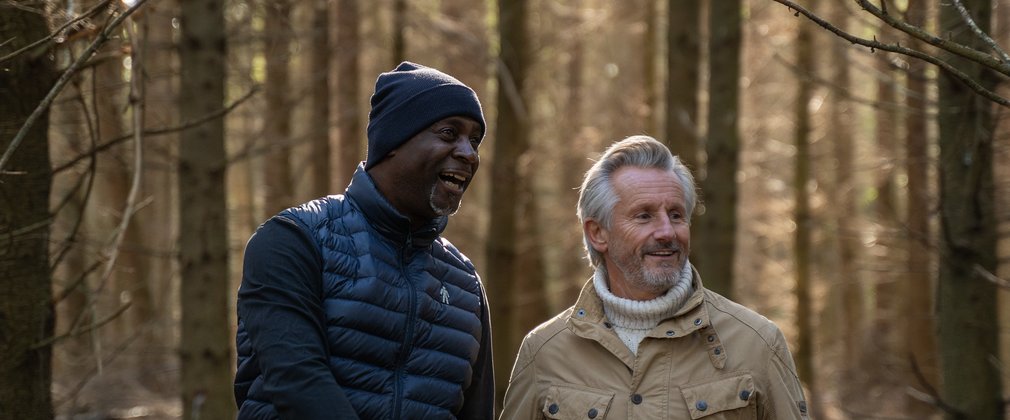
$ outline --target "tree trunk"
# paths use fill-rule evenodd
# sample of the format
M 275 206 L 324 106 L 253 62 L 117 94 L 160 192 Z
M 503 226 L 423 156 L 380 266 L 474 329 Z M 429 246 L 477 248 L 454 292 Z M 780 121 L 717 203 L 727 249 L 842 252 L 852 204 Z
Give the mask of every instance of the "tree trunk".
M 567 39 L 569 58 L 566 75 L 567 95 L 565 99 L 563 125 L 562 133 L 568 133 L 573 136 L 571 145 L 558 147 L 559 159 L 562 165 L 562 197 L 564 209 L 569 209 L 563 220 L 574 220 L 559 225 L 571 228 L 562 230 L 562 236 L 564 242 L 563 261 L 561 265 L 561 278 L 564 283 L 558 306 L 564 308 L 574 303 L 589 273 L 583 241 L 582 230 L 574 216 L 572 209 L 577 205 L 579 193 L 578 188 L 587 169 L 586 151 L 590 146 L 584 131 L 583 85 L 585 76 L 585 68 L 586 43 L 583 34 L 585 24 L 581 15 L 582 0 L 575 0 L 570 5 L 576 11 L 568 16 L 564 26 L 573 28 L 572 35 Z
M 515 301 L 513 285 L 517 274 L 518 245 L 520 241 L 518 211 L 516 200 L 520 191 L 519 160 L 529 147 L 528 110 L 524 95 L 524 88 L 530 60 L 527 44 L 527 0 L 499 2 L 500 64 L 497 71 L 498 77 L 497 107 L 498 113 L 493 154 L 490 205 L 491 210 L 488 237 L 495 238 L 487 243 L 487 266 L 485 270 L 495 330 L 509 332 L 495 337 L 493 350 L 498 361 L 513 361 L 519 344 L 519 337 L 513 335 Z M 495 363 L 495 378 L 497 384 L 507 384 L 511 368 L 511 362 Z M 504 396 L 505 386 L 498 386 L 496 400 L 500 401 Z
M 644 92 L 644 102 L 643 123 L 641 131 L 657 137 L 660 131 L 656 116 L 659 102 L 659 85 L 657 73 L 657 57 L 660 53 L 658 43 L 658 4 L 660 0 L 644 0 L 644 4 L 641 8 L 641 18 L 644 23 L 644 31 L 642 35 L 642 54 L 640 58 L 642 62 L 642 77 Z
M 998 355 L 998 330 L 995 286 L 977 274 L 978 270 L 996 271 L 996 226 L 994 202 L 992 148 L 994 123 L 991 103 L 945 73 L 939 76 L 940 214 L 941 249 L 938 300 L 939 344 L 943 381 L 943 399 L 963 415 L 948 414 L 947 418 L 1003 419 L 1005 408 L 1002 398 L 999 370 L 993 366 L 992 359 Z M 956 42 L 982 49 L 987 48 L 967 27 L 954 5 L 942 4 L 940 11 L 940 33 L 947 34 Z M 988 0 L 969 0 L 963 2 L 982 31 L 989 32 L 992 3 Z M 990 90 L 996 85 L 993 74 L 976 65 L 948 57 L 954 66 Z
M 50 230 L 49 195 L 52 182 L 47 134 L 48 110 L 34 124 L 0 173 L 0 355 L 0 412 L 4 418 L 35 420 L 54 418 L 51 397 L 51 345 L 42 343 L 53 335 L 52 281 L 49 267 L 48 244 Z M 6 153 L 15 135 L 45 96 L 55 81 L 54 65 L 47 50 L 37 48 L 28 51 L 5 63 L 0 74 L 0 110 L 4 122 L 0 126 L 0 154 Z M 0 56 L 5 56 L 38 39 L 42 39 L 49 33 L 45 18 L 36 12 L 13 7 L 1 7 L 0 12 L 0 39 L 11 41 L 0 46 Z
M 232 335 L 229 319 L 228 219 L 225 187 L 226 157 L 224 144 L 224 120 L 219 118 L 182 131 L 179 149 L 179 200 L 180 222 L 179 255 L 181 279 L 181 334 L 180 345 L 183 418 L 187 420 L 235 418 L 235 406 L 232 391 Z M 196 120 L 223 108 L 225 97 L 225 60 L 227 56 L 223 0 L 182 0 L 179 56 L 181 68 L 180 117 L 183 121 Z
M 710 2 L 710 36 L 709 45 L 710 69 L 706 174 L 701 183 L 705 209 L 705 214 L 696 218 L 695 241 L 691 255 L 692 260 L 705 280 L 705 287 L 732 299 L 735 253 L 737 191 L 736 175 L 739 167 L 739 144 L 737 128 L 739 114 L 738 99 L 739 95 L 740 49 L 742 39 L 741 26 L 742 4 L 740 0 L 720 0 Z
M 360 89 L 358 84 L 359 74 L 360 39 L 358 23 L 360 19 L 358 5 L 358 0 L 338 0 L 336 92 L 338 104 L 338 126 L 339 158 L 335 186 L 341 190 L 348 185 L 357 166 L 364 158 L 361 145 L 362 140 L 361 117 L 359 102 Z
M 266 152 L 264 162 L 264 203 L 265 217 L 269 217 L 286 208 L 295 205 L 291 177 L 291 149 L 292 137 L 291 132 L 292 104 L 289 62 L 291 58 L 290 50 L 291 28 L 290 20 L 292 7 L 289 0 L 268 0 L 264 2 L 265 9 L 264 50 L 266 69 L 264 88 L 266 107 L 264 119 L 263 142 Z
M 839 330 L 842 340 L 845 371 L 843 383 L 851 384 L 861 365 L 862 335 L 866 333 L 863 324 L 863 311 L 860 262 L 858 253 L 860 228 L 859 202 L 854 175 L 854 150 L 856 145 L 852 138 L 850 107 L 846 94 L 835 95 L 828 111 L 828 139 L 832 147 L 833 155 L 837 160 L 835 165 L 832 207 L 837 232 L 838 266 L 835 276 L 838 286 L 837 292 L 841 302 L 838 308 L 841 312 Z M 830 38 L 829 56 L 830 70 L 829 80 L 844 92 L 850 92 L 849 59 L 847 53 L 849 45 Z M 833 1 L 828 6 L 829 19 L 841 28 L 847 28 L 848 12 L 847 5 Z M 848 390 L 842 390 L 843 402 L 849 394 Z
M 486 114 L 489 107 L 489 101 L 486 95 L 488 82 L 488 51 L 487 26 L 483 17 L 487 15 L 487 2 L 468 0 L 443 0 L 441 4 L 442 21 L 449 23 L 443 31 L 440 43 L 445 59 L 442 69 L 448 73 L 474 89 L 483 104 Z M 474 178 L 466 196 L 466 204 L 452 219 L 443 235 L 450 240 L 471 259 L 483 273 L 484 255 L 479 251 L 485 244 L 483 225 L 487 217 L 487 193 L 490 177 L 486 168 Z M 481 152 L 490 149 L 492 135 L 486 135 L 481 147 Z
M 699 69 L 701 58 L 700 41 L 702 0 L 692 1 L 670 0 L 668 10 L 667 43 L 668 51 L 667 62 L 666 109 L 664 142 L 686 165 L 697 173 L 699 167 L 699 135 L 698 94 L 700 83 Z
M 310 178 L 311 188 L 310 195 L 314 198 L 334 193 L 330 183 L 331 179 L 330 114 L 330 83 L 332 44 L 330 34 L 330 0 L 313 0 L 311 4 L 312 12 L 310 19 L 311 31 L 308 73 L 310 84 L 310 107 L 308 119 L 309 141 L 311 145 L 310 167 L 312 171 Z
M 936 389 L 940 381 L 937 350 L 933 296 L 935 288 L 933 278 L 934 257 L 935 251 L 930 243 L 934 237 L 930 224 L 930 210 L 937 206 L 930 193 L 930 186 L 935 182 L 930 174 L 928 113 L 932 108 L 927 104 L 928 86 L 927 64 L 919 60 L 909 60 L 909 67 L 907 72 L 905 104 L 907 109 L 904 140 L 907 200 L 905 218 L 907 241 L 907 253 L 905 261 L 905 274 L 901 284 L 900 329 L 902 342 L 907 348 L 899 354 L 906 359 L 905 379 L 907 383 L 920 389 L 924 386 L 915 377 L 912 369 L 918 369 L 930 386 Z M 910 24 L 924 27 L 927 21 L 928 4 L 924 2 L 910 2 L 906 18 Z M 909 413 L 923 417 L 934 411 L 935 407 L 909 395 L 904 401 Z M 907 37 L 911 49 L 922 50 L 924 44 L 913 37 Z
M 407 55 L 406 46 L 407 16 L 408 10 L 407 0 L 393 0 L 393 17 L 392 32 L 393 44 L 391 57 L 392 61 L 390 68 L 393 68 L 406 59 Z
M 796 46 L 796 65 L 800 73 L 795 105 L 796 125 L 794 135 L 796 154 L 794 164 L 794 214 L 796 226 L 794 233 L 794 253 L 796 276 L 795 294 L 797 303 L 796 326 L 798 333 L 798 348 L 794 350 L 799 377 L 809 390 L 812 396 L 817 396 L 814 356 L 814 315 L 812 297 L 812 279 L 811 270 L 812 222 L 808 185 L 810 181 L 810 149 L 811 117 L 809 107 L 814 88 L 812 75 L 816 74 L 814 55 L 813 36 L 814 29 L 810 24 L 801 23 L 798 27 Z
M 173 305 L 172 294 L 159 292 L 175 289 L 175 259 L 170 258 L 177 236 L 176 200 L 177 196 L 174 174 L 178 140 L 178 134 L 167 134 L 146 144 L 144 181 L 142 195 L 153 199 L 152 204 L 136 215 L 136 220 L 132 225 L 142 239 L 144 247 L 153 251 L 146 255 L 146 272 L 138 273 L 144 287 L 134 293 L 144 301 L 140 308 L 131 308 L 133 326 L 141 331 L 142 338 L 137 341 L 145 348 L 139 364 L 148 368 L 167 361 L 177 344 L 171 331 L 174 323 L 170 309 Z M 178 63 L 173 42 L 172 19 L 178 16 L 178 1 L 160 1 L 148 5 L 144 13 L 140 15 L 146 56 L 143 79 L 146 101 L 146 123 L 153 127 L 169 127 L 179 124 L 177 99 L 178 85 Z M 155 389 L 158 382 L 166 380 L 164 374 L 156 374 L 147 368 L 142 374 L 146 384 Z M 150 305 L 143 311 L 143 305 Z

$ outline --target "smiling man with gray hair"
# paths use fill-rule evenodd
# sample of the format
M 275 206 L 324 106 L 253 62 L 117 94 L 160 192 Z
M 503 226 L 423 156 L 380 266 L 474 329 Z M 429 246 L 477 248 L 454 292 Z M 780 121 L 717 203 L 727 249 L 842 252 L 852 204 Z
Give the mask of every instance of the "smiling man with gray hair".
M 612 144 L 587 173 L 580 191 L 578 215 L 583 228 L 586 251 L 595 272 L 572 307 L 531 331 L 524 339 L 513 368 L 501 419 L 568 418 L 609 419 L 807 419 L 807 408 L 791 355 L 781 332 L 770 320 L 705 288 L 688 259 L 690 248 L 690 219 L 697 200 L 694 181 L 688 169 L 661 143 L 647 136 L 634 136 Z

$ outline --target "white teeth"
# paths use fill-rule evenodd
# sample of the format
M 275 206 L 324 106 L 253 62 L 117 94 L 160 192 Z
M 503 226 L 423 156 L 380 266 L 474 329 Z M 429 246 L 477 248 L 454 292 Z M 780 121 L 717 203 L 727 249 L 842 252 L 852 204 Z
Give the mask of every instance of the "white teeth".
M 456 174 L 449 174 L 447 175 L 455 179 L 461 183 L 465 182 L 466 180 L 463 176 Z

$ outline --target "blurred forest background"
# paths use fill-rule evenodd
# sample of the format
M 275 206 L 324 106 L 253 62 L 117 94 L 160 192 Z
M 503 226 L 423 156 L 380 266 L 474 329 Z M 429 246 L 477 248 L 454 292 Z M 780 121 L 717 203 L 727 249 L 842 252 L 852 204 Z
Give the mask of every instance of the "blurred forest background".
M 443 69 L 474 88 L 483 102 L 489 128 L 481 149 L 483 168 L 445 234 L 474 261 L 489 289 L 500 396 L 524 332 L 571 304 L 589 274 L 574 208 L 582 174 L 609 143 L 629 135 L 649 134 L 667 143 L 696 172 L 704 201 L 694 218 L 692 259 L 708 286 L 773 319 L 786 333 L 816 419 L 1004 419 L 1010 350 L 1010 99 L 1010 56 L 1010 5 L 996 0 L 894 1 L 676 0 L 373 0 L 0 0 L 0 374 L 0 419 L 221 419 L 233 417 L 234 304 L 245 242 L 259 223 L 280 210 L 323 195 L 341 193 L 364 152 L 369 97 L 376 76 L 404 59 Z

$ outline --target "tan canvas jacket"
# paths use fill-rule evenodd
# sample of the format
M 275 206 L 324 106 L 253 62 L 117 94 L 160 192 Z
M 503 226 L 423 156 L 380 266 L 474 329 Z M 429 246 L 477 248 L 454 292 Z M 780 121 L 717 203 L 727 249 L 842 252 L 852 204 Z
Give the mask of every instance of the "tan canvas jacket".
M 807 407 L 789 350 L 780 330 L 768 319 L 703 287 L 699 274 L 695 272 L 693 293 L 679 312 L 653 329 L 641 343 L 636 357 L 620 339 L 605 317 L 601 302 L 591 280 L 586 283 L 575 305 L 533 330 L 525 337 L 513 369 L 505 398 L 502 420 L 523 419 L 706 419 L 807 419 Z

